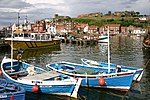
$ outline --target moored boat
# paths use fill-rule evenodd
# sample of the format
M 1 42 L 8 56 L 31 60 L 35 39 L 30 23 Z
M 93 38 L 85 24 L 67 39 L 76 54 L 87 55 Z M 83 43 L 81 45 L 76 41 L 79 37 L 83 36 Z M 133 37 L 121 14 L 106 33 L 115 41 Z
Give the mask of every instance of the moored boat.
M 81 83 L 81 79 L 75 79 L 75 78 L 64 75 L 54 72 L 47 71 L 39 67 L 34 66 L 24 62 L 12 59 L 5 57 L 4 57 L 1 64 L 1 69 L 4 77 L 11 82 L 19 84 L 23 87 L 24 87 L 25 90 L 29 92 L 40 93 L 48 94 L 61 95 L 73 97 L 73 98 L 77 98 L 77 94 L 79 87 Z
M 108 41 L 108 36 L 102 35 L 98 37 L 98 42 L 101 43 L 107 43 Z
M 135 71 L 134 79 L 132 80 L 139 82 L 141 79 L 143 75 L 143 68 L 130 67 L 130 66 L 117 65 L 112 63 L 110 63 L 110 68 L 115 69 L 117 70 L 115 71 L 122 72 L 128 72 Z M 98 62 L 96 61 L 83 58 L 81 58 L 82 63 L 88 66 L 98 67 L 103 68 L 108 68 L 108 63 L 102 62 Z
M 150 30 L 144 37 L 143 41 L 143 45 L 144 49 L 148 49 L 150 52 Z
M 0 100 L 25 100 L 25 92 L 24 88 L 17 84 L 11 83 L 7 80 L 3 78 L 0 78 Z
M 48 70 L 52 70 L 63 74 L 77 78 L 82 78 L 82 80 L 81 85 L 84 86 L 97 88 L 101 88 L 112 89 L 122 91 L 127 91 L 129 90 L 132 83 L 134 74 L 136 72 L 125 72 L 115 73 L 115 69 L 113 69 L 109 70 L 113 73 L 108 73 L 108 69 L 100 68 L 96 68 L 81 64 L 74 63 L 68 62 L 60 62 L 56 63 L 48 64 L 45 66 L 50 69 Z
M 13 43 L 13 50 L 14 50 L 25 49 L 23 50 L 27 49 L 42 48 L 49 47 L 57 45 L 60 45 L 60 39 L 56 39 L 51 37 L 51 33 L 47 32 L 43 33 L 13 33 L 13 36 L 9 38 L 10 37 L 5 38 L 5 42 L 9 44 L 11 47 L 11 40 Z

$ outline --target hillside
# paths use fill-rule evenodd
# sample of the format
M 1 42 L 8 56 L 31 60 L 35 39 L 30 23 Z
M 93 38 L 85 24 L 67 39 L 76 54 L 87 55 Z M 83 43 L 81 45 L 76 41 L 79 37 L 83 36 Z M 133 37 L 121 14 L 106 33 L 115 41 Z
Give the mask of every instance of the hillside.
M 141 22 L 139 21 L 139 17 L 123 17 L 113 16 L 109 16 L 95 17 L 91 16 L 93 17 L 89 16 L 90 17 L 86 16 L 88 17 L 82 17 L 72 18 L 72 21 L 76 22 L 85 23 L 89 24 L 90 25 L 102 26 L 106 24 L 121 24 L 122 26 L 126 26 L 133 25 L 133 26 L 146 28 L 147 26 L 147 22 L 145 21 L 146 22 Z

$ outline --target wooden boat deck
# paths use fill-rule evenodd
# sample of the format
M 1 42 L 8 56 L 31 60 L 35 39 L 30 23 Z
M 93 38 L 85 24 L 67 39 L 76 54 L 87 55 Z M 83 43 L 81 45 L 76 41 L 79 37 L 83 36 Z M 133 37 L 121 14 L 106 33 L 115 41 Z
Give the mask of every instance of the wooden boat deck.
M 40 73 L 37 73 L 33 75 L 28 75 L 24 77 L 18 78 L 21 80 L 44 80 L 56 77 L 60 76 L 60 74 L 55 72 L 44 72 Z

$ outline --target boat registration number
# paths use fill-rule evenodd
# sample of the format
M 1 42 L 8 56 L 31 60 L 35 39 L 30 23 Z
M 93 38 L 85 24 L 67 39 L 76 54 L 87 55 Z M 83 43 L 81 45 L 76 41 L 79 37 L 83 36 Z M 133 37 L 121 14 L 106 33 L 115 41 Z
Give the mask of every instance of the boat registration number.
M 39 85 L 37 84 L 42 84 L 42 82 L 40 81 L 32 81 L 32 83 L 36 84 Z

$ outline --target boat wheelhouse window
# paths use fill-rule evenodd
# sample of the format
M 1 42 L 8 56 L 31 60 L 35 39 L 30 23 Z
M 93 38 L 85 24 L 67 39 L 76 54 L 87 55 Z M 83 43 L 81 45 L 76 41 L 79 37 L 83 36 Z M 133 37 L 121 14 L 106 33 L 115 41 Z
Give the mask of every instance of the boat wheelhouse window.
M 38 36 L 37 38 L 37 34 L 35 34 L 35 38 L 37 41 Z
M 24 37 L 29 37 L 31 35 L 28 34 L 24 34 Z
M 18 35 L 16 34 L 12 35 L 15 37 L 18 37 Z
M 11 34 L 9 34 L 5 37 L 11 37 Z
M 41 40 L 44 40 L 44 36 L 42 34 L 41 36 Z
M 24 35 L 20 33 L 19 36 L 19 37 L 23 37 Z
M 48 40 L 48 37 L 45 33 L 45 40 Z
M 40 35 L 39 34 L 35 35 L 37 36 L 36 39 L 39 40 L 40 40 Z
M 47 35 L 47 39 L 51 38 L 49 37 L 51 36 Z
M 55 36 L 53 35 L 51 35 L 51 38 L 55 38 Z

